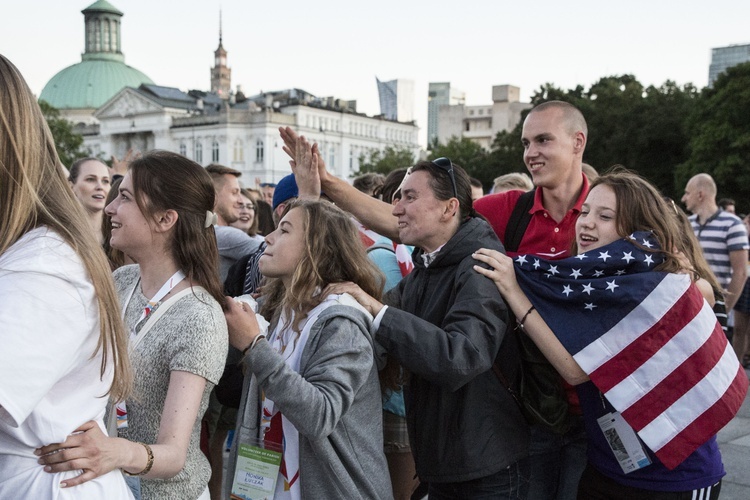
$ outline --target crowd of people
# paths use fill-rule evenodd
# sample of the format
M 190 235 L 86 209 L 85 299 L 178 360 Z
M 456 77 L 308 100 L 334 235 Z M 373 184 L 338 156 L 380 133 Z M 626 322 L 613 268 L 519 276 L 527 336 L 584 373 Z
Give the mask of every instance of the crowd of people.
M 288 126 L 279 130 L 292 172 L 277 183 L 242 188 L 241 172 L 215 163 L 206 168 L 174 152 L 149 151 L 109 166 L 94 157 L 63 166 L 37 102 L 14 65 L 0 55 L 0 326 L 0 498 L 153 499 L 357 498 L 400 499 L 528 498 L 533 500 L 718 498 L 725 473 L 715 435 L 737 413 L 749 386 L 742 364 L 750 362 L 750 288 L 746 285 L 749 243 L 744 221 L 716 203 L 716 183 L 705 173 L 689 180 L 682 200 L 691 217 L 644 179 L 620 166 L 600 175 L 583 161 L 588 134 L 585 117 L 571 104 L 553 100 L 532 108 L 522 124 L 523 160 L 529 173 L 497 177 L 490 194 L 448 157 L 418 162 L 385 176 L 370 174 L 349 182 L 330 173 L 317 146 Z

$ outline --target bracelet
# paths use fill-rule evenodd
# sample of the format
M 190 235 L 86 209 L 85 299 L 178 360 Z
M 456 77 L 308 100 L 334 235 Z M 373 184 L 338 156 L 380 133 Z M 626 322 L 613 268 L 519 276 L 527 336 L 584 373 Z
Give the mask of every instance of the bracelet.
M 145 447 L 148 456 L 147 463 L 143 470 L 137 473 L 131 473 L 123 469 L 122 470 L 123 473 L 128 476 L 142 476 L 150 472 L 154 462 L 154 456 L 151 448 L 148 444 L 141 442 L 137 442 Z
M 245 356 L 249 350 L 253 349 L 260 339 L 265 338 L 265 335 L 261 334 L 258 334 L 248 347 L 247 347 L 242 351 L 242 355 Z
M 524 315 L 520 321 L 517 320 L 516 330 L 519 330 L 524 331 L 524 323 L 528 316 L 535 310 L 535 306 L 531 304 L 531 306 Z

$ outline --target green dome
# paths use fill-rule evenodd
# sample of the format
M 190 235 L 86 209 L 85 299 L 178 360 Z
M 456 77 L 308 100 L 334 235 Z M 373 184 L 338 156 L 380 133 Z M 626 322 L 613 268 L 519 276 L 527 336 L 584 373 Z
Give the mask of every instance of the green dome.
M 125 87 L 139 87 L 142 83 L 150 84 L 154 83 L 148 76 L 136 69 L 127 65 L 114 57 L 110 60 L 105 59 L 101 53 L 96 59 L 89 59 L 65 68 L 52 77 L 41 92 L 40 99 L 59 109 L 98 108 L 118 92 Z

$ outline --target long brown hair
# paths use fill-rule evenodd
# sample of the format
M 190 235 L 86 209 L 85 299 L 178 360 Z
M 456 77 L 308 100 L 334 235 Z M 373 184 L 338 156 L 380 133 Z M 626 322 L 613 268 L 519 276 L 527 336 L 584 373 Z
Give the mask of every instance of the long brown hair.
M 367 293 L 378 300 L 381 300 L 384 281 L 384 276 L 368 257 L 359 237 L 358 232 L 349 215 L 328 202 L 303 200 L 297 200 L 287 206 L 285 213 L 293 209 L 301 209 L 304 214 L 305 249 L 304 254 L 293 275 L 290 288 L 286 289 L 280 279 L 272 279 L 264 288 L 265 301 L 261 309 L 261 314 L 268 318 L 277 319 L 283 310 L 289 318 L 294 312 L 294 321 L 291 326 L 295 331 L 299 331 L 299 324 L 314 307 L 321 303 L 324 298 L 319 292 L 330 283 L 350 281 L 358 285 Z
M 132 162 L 129 171 L 133 184 L 135 200 L 145 217 L 154 217 L 157 212 L 169 210 L 177 211 L 178 217 L 168 243 L 172 258 L 190 281 L 205 288 L 224 309 L 227 303 L 219 278 L 219 259 L 217 243 L 213 226 L 205 227 L 207 212 L 213 209 L 216 194 L 211 178 L 204 168 L 195 162 L 175 153 L 157 150 L 148 153 Z
M 667 215 L 673 210 L 665 201 L 662 196 L 655 187 L 643 178 L 617 164 L 611 171 L 597 178 L 591 183 L 589 192 L 599 185 L 607 186 L 615 192 L 616 202 L 616 225 L 618 234 L 624 238 L 637 231 L 651 231 L 660 245 L 660 249 L 641 248 L 645 251 L 659 253 L 664 256 L 664 262 L 655 268 L 663 272 L 677 273 L 683 271 L 683 266 L 676 253 L 677 245 L 681 238 L 681 231 L 676 218 Z
M 0 254 L 4 253 L 26 233 L 38 227 L 45 226 L 56 232 L 78 255 L 93 284 L 99 308 L 100 336 L 93 356 L 102 351 L 101 371 L 102 377 L 110 363 L 114 368 L 114 378 L 109 394 L 118 401 L 129 394 L 132 384 L 132 374 L 128 359 L 128 343 L 126 331 L 119 315 L 120 307 L 106 258 L 98 243 L 81 206 L 70 188 L 65 171 L 56 152 L 54 141 L 39 106 L 17 68 L 0 54 Z

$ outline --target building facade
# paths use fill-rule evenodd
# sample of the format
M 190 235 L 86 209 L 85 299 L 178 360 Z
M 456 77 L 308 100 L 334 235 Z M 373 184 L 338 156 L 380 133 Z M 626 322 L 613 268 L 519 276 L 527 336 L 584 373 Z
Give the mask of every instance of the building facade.
M 438 139 L 438 114 L 440 106 L 448 106 L 465 105 L 465 93 L 457 89 L 451 87 L 450 82 L 430 82 L 428 90 L 428 118 L 427 141 L 428 147 Z
M 445 144 L 453 137 L 464 137 L 470 139 L 489 151 L 498 132 L 512 130 L 520 120 L 522 111 L 533 107 L 530 103 L 520 103 L 520 88 L 510 85 L 492 86 L 492 104 L 477 106 L 468 106 L 464 104 L 452 105 L 442 105 L 438 106 L 437 129 L 437 137 L 440 144 Z
M 709 68 L 709 86 L 713 86 L 713 84 L 720 74 L 731 67 L 742 63 L 750 61 L 750 44 L 738 44 L 725 47 L 712 48 L 712 53 L 711 62 Z
M 288 158 L 282 149 L 283 144 L 279 136 L 279 127 L 289 126 L 317 144 L 329 170 L 339 177 L 350 178 L 359 171 L 359 157 L 389 146 L 410 149 L 416 158 L 419 154 L 418 127 L 413 123 L 404 123 L 388 120 L 381 116 L 371 117 L 356 112 L 356 102 L 331 98 L 319 98 L 299 89 L 290 89 L 247 97 L 235 94 L 227 101 L 215 94 L 197 91 L 182 92 L 178 89 L 153 85 L 143 85 L 138 88 L 125 88 L 95 112 L 98 123 L 83 130 L 84 144 L 94 155 L 122 157 L 129 149 L 140 151 L 162 149 L 177 152 L 205 166 L 211 163 L 219 163 L 242 171 L 244 185 L 252 186 L 256 182 L 276 182 L 290 172 Z

